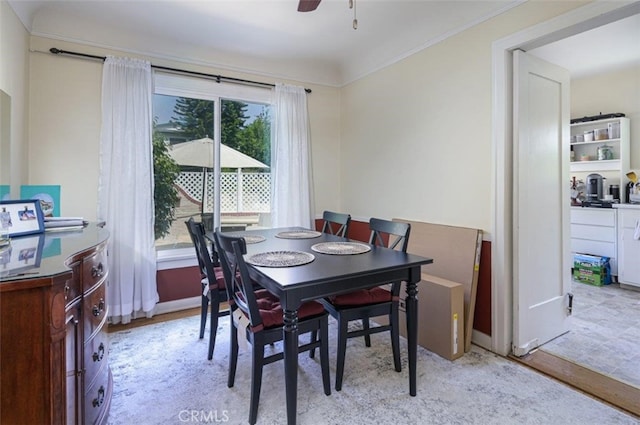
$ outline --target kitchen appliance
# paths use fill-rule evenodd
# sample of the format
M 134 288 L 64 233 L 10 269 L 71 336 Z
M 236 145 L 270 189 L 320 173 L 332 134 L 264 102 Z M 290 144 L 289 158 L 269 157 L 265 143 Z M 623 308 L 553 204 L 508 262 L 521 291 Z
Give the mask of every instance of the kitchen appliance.
M 625 174 L 631 181 L 627 184 L 626 188 L 627 202 L 630 203 L 640 203 L 640 182 L 635 171 L 631 171 Z
M 594 173 L 588 175 L 586 183 L 587 196 L 587 200 L 592 202 L 601 200 L 603 197 L 603 178 L 600 174 Z
M 610 185 L 609 188 L 609 194 L 612 195 L 614 201 L 620 201 L 620 190 L 619 185 Z

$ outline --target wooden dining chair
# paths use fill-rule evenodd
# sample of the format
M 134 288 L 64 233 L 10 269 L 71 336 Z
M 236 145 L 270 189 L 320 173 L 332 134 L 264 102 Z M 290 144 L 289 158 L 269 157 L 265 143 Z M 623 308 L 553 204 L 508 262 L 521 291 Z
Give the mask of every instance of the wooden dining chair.
M 191 218 L 185 222 L 195 249 L 201 275 L 201 288 L 200 337 L 201 340 L 204 336 L 208 312 L 208 306 L 211 305 L 211 319 L 208 355 L 209 360 L 213 359 L 213 354 L 217 332 L 218 320 L 219 317 L 229 314 L 228 308 L 220 312 L 220 304 L 227 299 L 227 293 L 225 287 L 225 282 L 223 272 L 220 266 L 218 255 L 213 244 L 211 250 L 208 249 L 204 227 L 202 223 Z
M 321 232 L 326 233 L 337 235 L 343 237 L 348 237 L 348 231 L 351 219 L 351 216 L 348 214 L 332 212 L 333 211 L 324 211 L 323 216 L 323 223 L 322 227 Z
M 252 372 L 249 423 L 256 424 L 262 378 L 263 366 L 285 358 L 282 351 L 265 357 L 264 346 L 283 340 L 283 311 L 278 298 L 265 289 L 256 289 L 249 275 L 248 268 L 244 258 L 247 252 L 245 238 L 226 235 L 218 230 L 214 234 L 214 241 L 219 250 L 220 259 L 224 274 L 231 311 L 231 325 L 230 362 L 228 380 L 228 387 L 233 387 L 236 373 L 238 353 L 238 328 L 245 328 L 245 335 L 252 348 Z M 298 346 L 298 354 L 319 347 L 321 370 L 325 395 L 331 395 L 328 354 L 328 315 L 321 304 L 315 301 L 302 303 L 298 311 L 298 331 L 299 335 L 314 331 L 319 332 L 319 340 Z
M 371 345 L 370 335 L 376 333 L 390 331 L 394 365 L 397 372 L 401 371 L 399 343 L 399 295 L 401 282 L 390 282 L 391 290 L 378 286 L 368 289 L 363 289 L 320 300 L 326 310 L 338 321 L 338 334 L 336 376 L 335 390 L 341 391 L 344 369 L 347 339 L 364 336 L 367 348 Z M 369 225 L 371 230 L 369 243 L 376 246 L 382 246 L 400 250 L 406 252 L 411 228 L 409 223 L 395 222 L 371 217 Z M 371 327 L 368 319 L 387 315 L 388 324 Z M 362 329 L 349 331 L 348 323 L 355 320 L 362 320 Z M 309 354 L 313 357 L 313 352 Z

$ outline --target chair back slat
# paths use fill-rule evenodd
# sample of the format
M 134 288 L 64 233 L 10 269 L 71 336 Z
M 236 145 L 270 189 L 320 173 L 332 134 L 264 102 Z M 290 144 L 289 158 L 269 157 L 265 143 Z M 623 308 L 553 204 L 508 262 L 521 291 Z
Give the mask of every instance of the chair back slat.
M 214 240 L 219 252 L 219 256 L 227 291 L 228 299 L 233 301 L 234 306 L 242 310 L 249 319 L 252 328 L 256 328 L 262 325 L 262 321 L 254 292 L 254 286 L 248 272 L 248 268 L 244 259 L 244 255 L 246 255 L 246 243 L 244 237 L 237 237 L 226 235 L 218 229 L 214 233 Z
M 407 250 L 411 227 L 409 223 L 397 222 L 375 218 L 371 218 L 369 223 L 371 231 L 369 243 L 373 245 L 387 247 L 393 249 L 400 249 L 403 253 Z
M 323 221 L 322 232 L 340 236 L 343 237 L 347 237 L 348 233 L 349 226 L 351 219 L 350 214 L 339 213 L 328 211 L 324 211 L 323 216 Z M 337 226 L 337 230 L 335 229 Z
M 215 269 L 216 265 L 214 258 L 216 259 L 219 257 L 215 254 L 215 247 L 212 246 L 212 251 L 209 250 L 205 235 L 204 229 L 202 223 L 196 222 L 191 219 L 187 223 L 190 229 L 197 255 L 199 264 L 201 269 L 202 277 L 207 277 L 211 288 L 216 288 L 216 280 Z

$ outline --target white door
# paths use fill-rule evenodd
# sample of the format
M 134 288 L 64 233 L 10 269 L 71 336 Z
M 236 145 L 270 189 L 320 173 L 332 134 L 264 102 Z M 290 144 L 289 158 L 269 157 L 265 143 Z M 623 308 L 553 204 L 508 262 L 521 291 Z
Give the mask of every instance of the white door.
M 514 298 L 513 354 L 522 356 L 548 341 L 568 331 L 568 294 L 571 282 L 570 268 L 569 199 L 569 94 L 570 78 L 567 70 L 546 62 L 517 50 L 514 54 L 514 130 L 513 153 L 514 202 L 513 206 Z

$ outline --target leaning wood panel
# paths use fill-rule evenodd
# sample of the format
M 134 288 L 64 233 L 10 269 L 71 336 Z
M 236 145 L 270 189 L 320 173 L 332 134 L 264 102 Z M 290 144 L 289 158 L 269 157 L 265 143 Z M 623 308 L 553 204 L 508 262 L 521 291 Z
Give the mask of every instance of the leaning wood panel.
M 423 273 L 463 284 L 464 289 L 464 327 L 465 353 L 470 350 L 471 339 L 475 309 L 476 296 L 482 241 L 482 230 L 478 229 L 444 225 L 394 218 L 393 220 L 412 224 L 411 233 L 407 252 L 427 257 L 434 258 L 434 263 L 422 267 Z

